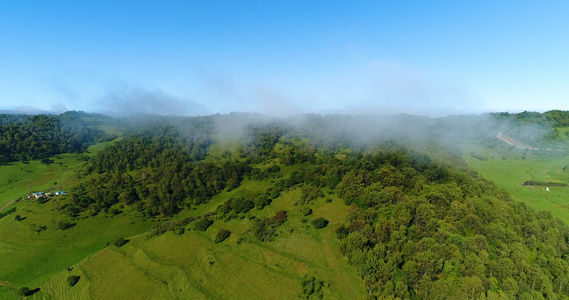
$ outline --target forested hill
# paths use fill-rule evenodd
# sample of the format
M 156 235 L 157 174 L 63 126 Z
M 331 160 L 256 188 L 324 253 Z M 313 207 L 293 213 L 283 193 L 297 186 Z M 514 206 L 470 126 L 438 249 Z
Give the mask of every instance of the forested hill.
M 105 120 L 110 120 L 108 117 L 77 112 L 67 112 L 60 115 L 24 115 L 4 114 L 0 115 L 0 165 L 15 161 L 24 161 L 38 159 L 46 159 L 51 156 L 63 153 L 82 152 L 90 145 L 101 141 L 106 138 L 105 134 L 95 126 Z
M 326 262 L 318 269 L 326 273 L 333 256 L 359 276 L 358 290 L 365 289 L 369 299 L 569 299 L 569 227 L 547 212 L 537 212 L 511 199 L 508 194 L 466 167 L 459 144 L 476 139 L 501 143 L 495 136 L 500 131 L 524 132 L 523 122 L 554 130 L 552 121 L 531 113 L 524 113 L 531 121 L 505 114 L 488 114 L 476 116 L 454 116 L 436 119 L 406 115 L 384 116 L 305 115 L 287 118 L 274 118 L 253 114 L 236 114 L 195 117 L 169 117 L 147 116 L 117 119 L 74 112 L 57 116 L 2 116 L 1 152 L 4 162 L 48 157 L 57 153 L 84 150 L 88 145 L 106 137 L 100 129 L 121 135 L 76 170 L 76 179 L 66 195 L 36 202 L 27 201 L 25 205 L 48 213 L 52 222 L 37 217 L 30 228 L 38 239 L 67 230 L 76 229 L 120 219 L 133 226 L 141 222 L 158 222 L 156 227 L 135 237 L 127 248 L 142 247 L 146 241 L 169 240 L 193 243 L 196 236 L 209 241 L 203 246 L 228 254 L 226 263 L 245 252 L 246 245 L 280 251 L 279 247 L 289 238 L 302 236 L 302 240 L 326 238 Z M 301 263 L 301 249 L 290 247 L 279 254 L 291 260 L 286 271 L 272 261 L 265 274 L 279 274 L 297 283 L 299 299 L 321 298 L 335 291 L 320 279 L 293 266 Z M 209 294 L 188 268 L 177 265 L 186 274 L 175 280 L 205 295 Z M 179 253 L 178 261 L 188 261 L 203 244 L 195 244 L 193 250 Z M 61 298 L 74 290 L 51 287 L 51 291 Z M 108 240 L 97 240 L 92 254 L 110 245 Z M 4 218 L 3 223 L 11 222 L 29 234 L 23 222 Z M 82 276 L 78 284 L 90 285 L 93 277 Z M 256 257 L 246 257 L 254 265 L 267 266 Z M 123 243 L 115 244 L 114 248 L 123 258 Z M 48 283 L 36 294 L 40 299 L 48 290 Z M 105 266 L 94 266 L 90 272 L 105 272 Z M 29 278 L 45 275 L 31 268 Z M 554 114 L 558 124 L 562 124 L 562 112 Z M 42 251 L 27 251 L 24 257 L 31 257 Z M 68 264 L 56 272 L 72 272 Z M 34 220 L 31 208 L 24 222 Z M 138 280 L 121 273 L 130 283 Z M 322 240 L 314 240 L 313 246 L 324 245 Z M 251 288 L 264 283 L 247 282 Z M 218 234 L 212 238 L 211 225 Z M 72 242 L 64 234 L 61 241 Z M 167 251 L 160 255 L 173 255 Z
M 336 195 L 352 208 L 352 212 L 336 231 L 341 247 L 337 250 L 356 268 L 370 298 L 391 299 L 560 299 L 569 296 L 569 228 L 546 212 L 539 213 L 511 200 L 507 194 L 469 170 L 456 151 L 440 144 L 439 121 L 405 116 L 403 120 L 379 118 L 379 123 L 357 117 L 337 116 L 306 116 L 294 123 L 265 121 L 243 126 L 240 136 L 244 137 L 237 148 L 238 156 L 227 152 L 214 156 L 209 152 L 212 141 L 222 144 L 214 125 L 222 120 L 239 124 L 243 115 L 177 119 L 184 126 L 177 127 L 171 119 L 134 132 L 90 160 L 84 171 L 93 178 L 76 188 L 60 211 L 73 218 L 82 218 L 113 210 L 117 213 L 121 205 L 135 207 L 146 219 L 158 216 L 174 216 L 181 211 L 210 201 L 212 196 L 237 188 L 245 180 L 262 182 L 271 186 L 248 198 L 230 199 L 202 219 L 206 229 L 212 221 L 223 222 L 254 209 L 261 210 L 286 191 L 301 190 L 301 195 L 296 204 L 308 209 L 314 200 L 328 195 Z M 252 236 L 243 236 L 241 240 L 254 239 L 267 244 L 276 237 L 275 228 L 286 221 L 286 211 L 276 219 L 254 220 L 251 228 Z M 191 218 L 164 226 L 182 235 Z M 327 220 L 321 220 L 316 226 L 326 226 Z M 400 129 L 402 123 L 410 126 Z M 353 130 L 363 131 L 355 135 Z
M 510 113 L 493 113 L 489 115 L 494 123 L 493 127 L 498 128 L 508 136 L 523 144 L 539 148 L 550 148 L 567 149 L 566 145 L 559 145 L 559 134 L 556 127 L 565 127 L 569 126 L 569 111 L 552 110 L 543 113 L 526 111 L 514 114 Z M 569 133 L 565 133 L 567 136 Z

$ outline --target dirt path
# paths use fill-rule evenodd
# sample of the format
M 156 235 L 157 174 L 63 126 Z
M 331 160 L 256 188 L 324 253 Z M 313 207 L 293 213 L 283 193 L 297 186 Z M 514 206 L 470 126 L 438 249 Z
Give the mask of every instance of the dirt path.
M 514 139 L 510 137 L 503 135 L 503 133 L 501 131 L 497 136 L 497 138 L 507 143 L 508 144 L 522 149 L 539 150 L 539 148 L 532 147 L 518 142 Z
M 5 208 L 11 204 L 21 199 L 19 198 L 17 199 L 15 199 L 9 202 L 0 208 L 0 212 Z

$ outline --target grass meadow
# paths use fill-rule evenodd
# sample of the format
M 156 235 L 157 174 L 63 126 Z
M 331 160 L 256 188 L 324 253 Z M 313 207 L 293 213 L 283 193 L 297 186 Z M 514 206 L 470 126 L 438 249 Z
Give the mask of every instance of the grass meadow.
M 73 266 L 71 270 L 64 270 L 40 286 L 40 291 L 30 299 L 107 299 L 111 298 L 156 299 L 295 299 L 302 293 L 301 282 L 305 275 L 313 276 L 324 282 L 323 294 L 325 299 L 360 299 L 366 294 L 355 269 L 348 264 L 338 251 L 339 247 L 334 230 L 349 212 L 349 208 L 336 198 L 329 202 L 322 198 L 316 199 L 311 206 L 314 212 L 311 216 L 304 216 L 301 212 L 301 207 L 294 205 L 301 193 L 295 188 L 283 194 L 262 210 L 253 209 L 242 218 L 228 221 L 218 220 L 205 232 L 191 230 L 192 224 L 188 225 L 184 234 L 176 235 L 170 232 L 157 237 L 148 238 L 145 234 L 129 237 L 130 242 L 119 248 L 111 246 L 104 249 Z M 273 216 L 278 210 L 288 210 L 288 219 L 279 229 L 278 236 L 271 242 L 262 242 L 252 239 L 245 242 L 238 242 L 252 224 L 251 216 L 260 218 Z M 213 209 L 230 197 L 247 196 L 264 187 L 255 181 L 246 181 L 238 189 L 218 195 L 208 203 L 180 215 L 198 215 Z M 331 221 L 325 229 L 316 230 L 309 221 L 322 216 Z M 220 229 L 228 229 L 233 233 L 222 243 L 214 243 L 215 236 Z M 81 276 L 79 283 L 72 288 L 67 285 L 66 278 L 71 275 Z
M 528 206 L 538 211 L 547 210 L 564 222 L 569 225 L 569 187 L 538 185 L 527 187 L 522 184 L 527 181 L 532 181 L 545 183 L 549 182 L 563 184 L 569 184 L 569 156 L 555 157 L 542 157 L 532 154 L 532 151 L 509 147 L 503 145 L 495 149 L 471 148 L 463 148 L 463 156 L 469 167 L 485 178 L 494 182 L 500 187 L 509 192 L 513 199 L 524 202 Z M 564 139 L 564 132 L 569 132 L 569 128 L 557 128 Z M 473 152 L 486 159 L 479 159 L 467 154 Z
M 173 219 L 144 220 L 134 211 L 127 209 L 119 215 L 100 214 L 94 217 L 71 220 L 56 212 L 55 208 L 62 199 L 56 198 L 41 204 L 23 197 L 30 192 L 42 191 L 47 192 L 71 187 L 80 181 L 77 174 L 86 157 L 103 149 L 106 143 L 92 146 L 87 154 L 65 154 L 53 158 L 54 162 L 48 166 L 37 161 L 0 166 L 0 206 L 18 198 L 25 199 L 9 205 L 6 210 L 16 206 L 16 212 L 0 220 L 0 299 L 21 299 L 14 291 L 23 286 L 37 291 L 28 299 L 289 299 L 296 299 L 302 292 L 302 280 L 306 274 L 324 282 L 323 293 L 325 299 L 364 298 L 365 292 L 356 270 L 342 257 L 334 230 L 346 218 L 350 208 L 334 195 L 316 199 L 309 205 L 313 210 L 313 215 L 305 216 L 296 202 L 301 194 L 299 189 L 289 189 L 262 210 L 254 209 L 241 218 L 224 221 L 219 219 L 205 232 L 195 231 L 192 223 L 188 225 L 184 234 L 178 235 L 168 232 L 160 236 L 148 238 L 147 230 L 167 221 L 173 221 L 210 212 L 232 197 L 252 198 L 266 191 L 273 184 L 266 181 L 245 180 L 239 188 L 215 196 L 207 203 L 183 211 Z M 288 220 L 278 228 L 278 235 L 273 241 L 261 242 L 249 236 L 245 242 L 239 241 L 253 224 L 252 218 L 270 218 L 279 210 L 288 211 Z M 212 146 L 210 159 L 222 155 L 226 147 L 234 158 L 238 158 L 234 146 Z M 310 222 L 317 217 L 325 217 L 331 223 L 326 227 L 317 231 Z M 231 230 L 231 236 L 222 243 L 214 243 L 215 236 L 220 229 Z M 55 225 L 60 219 L 75 223 L 71 229 L 59 230 Z M 67 278 L 72 275 L 80 276 L 79 282 L 71 288 L 67 283 Z M 290 167 L 283 167 L 281 173 L 286 176 L 303 165 L 295 165 Z M 112 244 L 120 237 L 128 239 L 128 243 L 119 248 Z M 257 167 L 265 168 L 279 161 L 269 161 Z M 32 229 L 45 226 L 45 230 L 37 233 Z M 17 214 L 23 219 L 17 222 L 13 216 Z

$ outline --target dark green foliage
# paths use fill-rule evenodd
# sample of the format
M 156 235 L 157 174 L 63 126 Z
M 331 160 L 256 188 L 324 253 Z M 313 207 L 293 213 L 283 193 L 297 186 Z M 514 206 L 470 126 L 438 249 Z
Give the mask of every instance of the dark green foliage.
M 328 225 L 329 221 L 322 217 L 321 217 L 312 221 L 313 226 L 317 229 L 320 229 L 326 227 Z
M 218 215 L 223 216 L 230 212 L 231 210 L 231 209 L 227 204 L 223 204 L 218 206 L 216 211 Z
M 227 239 L 231 234 L 232 233 L 228 230 L 224 229 L 220 229 L 218 233 L 216 235 L 215 239 L 215 243 L 220 243 Z
M 152 138 L 144 136 L 126 138 L 112 145 L 88 162 L 86 169 L 87 173 L 102 173 L 90 180 L 81 184 L 70 194 L 71 200 L 65 213 L 73 217 L 85 210 L 90 209 L 98 212 L 119 202 L 129 205 L 138 205 L 146 217 L 161 215 L 171 216 L 177 213 L 187 204 L 198 205 L 207 202 L 209 198 L 221 192 L 227 187 L 233 188 L 239 185 L 245 175 L 251 170 L 247 161 L 226 160 L 217 162 L 195 161 L 203 156 L 194 153 L 195 151 L 202 153 L 209 143 L 196 141 L 194 145 L 190 140 L 191 147 L 184 145 L 180 139 L 181 132 L 167 130 L 165 134 L 170 134 L 170 136 L 157 136 Z M 137 170 L 137 175 L 133 176 L 130 171 Z
M 172 221 L 163 223 L 152 230 L 148 233 L 147 238 L 149 238 L 161 235 L 168 231 L 172 231 L 174 234 L 179 235 L 183 234 L 185 231 L 185 227 L 192 222 L 198 219 L 200 217 L 189 217 L 184 219 L 176 221 Z M 203 217 L 211 216 L 211 213 L 204 215 Z
M 122 211 L 116 208 L 111 208 L 108 212 L 113 216 L 117 215 L 121 213 L 122 213 Z
M 543 113 L 543 114 L 547 120 L 551 122 L 555 127 L 569 127 L 569 111 L 553 110 Z
M 17 294 L 21 296 L 28 296 L 30 293 L 30 289 L 27 287 L 22 287 L 17 290 Z
M 181 226 L 177 226 L 179 227 L 175 227 L 172 231 L 175 235 L 182 235 L 185 231 L 185 227 Z
M 309 207 L 304 207 L 301 209 L 301 213 L 305 216 L 311 215 L 313 212 L 311 208 Z
M 127 243 L 129 241 L 121 237 L 117 239 L 114 243 L 115 246 L 117 247 L 121 247 Z
M 340 183 L 341 179 L 341 177 L 338 168 L 333 168 L 329 170 L 328 170 L 325 175 L 325 181 L 326 185 L 330 187 L 331 189 L 335 189 L 338 184 Z
M 302 287 L 302 293 L 299 298 L 304 299 L 323 299 L 323 292 L 322 290 L 324 286 L 324 282 L 315 278 L 314 276 L 305 275 L 305 276 L 301 283 Z
M 43 164 L 47 164 L 46 165 L 53 163 L 54 161 L 48 158 L 43 158 L 39 161 Z
M 16 207 L 12 207 L 12 208 L 6 211 L 2 212 L 0 212 L 0 219 L 4 218 L 4 217 L 13 213 L 16 211 Z
M 160 125 L 134 131 L 88 162 L 85 171 L 94 178 L 76 187 L 60 211 L 74 218 L 84 211 L 106 211 L 118 203 L 135 206 L 146 217 L 161 215 L 170 216 L 185 208 L 205 203 L 214 195 L 238 187 L 244 178 L 259 180 L 272 188 L 254 198 L 230 199 L 218 207 L 217 211 L 196 221 L 195 229 L 205 231 L 214 222 L 210 219 L 216 212 L 218 218 L 242 217 L 255 206 L 261 210 L 282 192 L 299 189 L 301 196 L 299 203 L 309 203 L 325 196 L 322 191 L 333 193 L 350 206 L 348 218 L 336 230 L 342 254 L 357 270 L 370 298 L 431 299 L 467 299 L 508 297 L 512 299 L 535 298 L 559 299 L 569 295 L 569 228 L 547 213 L 537 213 L 511 200 L 508 195 L 467 168 L 456 147 L 443 148 L 430 140 L 445 140 L 449 145 L 456 144 L 451 134 L 459 131 L 450 124 L 468 125 L 496 139 L 496 135 L 473 117 L 447 123 L 441 119 L 424 119 L 405 116 L 400 119 L 387 117 L 381 121 L 388 125 L 375 130 L 373 117 L 326 116 L 310 115 L 302 118 L 294 128 L 276 122 L 246 127 L 247 135 L 239 150 L 242 160 L 233 160 L 227 155 L 204 160 L 210 142 L 210 118 L 181 119 L 189 124 L 187 130 L 180 130 L 169 121 L 156 121 Z M 496 116 L 497 120 L 514 120 L 507 133 L 523 139 L 522 124 L 535 126 L 540 139 L 529 136 L 527 142 L 540 142 L 553 139 L 552 130 L 541 124 L 544 115 L 526 112 L 515 116 Z M 285 211 L 280 211 L 274 217 L 265 219 L 249 217 L 253 224 L 239 241 L 250 238 L 271 242 L 278 234 L 279 226 L 288 219 Z M 303 297 L 321 297 L 322 281 L 307 276 L 303 282 Z M 198 219 L 186 219 L 163 224 L 154 231 L 157 235 L 168 230 L 182 232 L 187 224 Z M 329 225 L 323 217 L 312 222 L 316 229 Z M 564 114 L 551 114 L 550 119 L 562 125 Z M 412 130 L 403 126 L 411 123 L 419 126 Z M 345 128 L 365 128 L 354 133 Z M 528 150 L 524 155 L 538 155 Z
M 359 209 L 350 214 L 345 225 L 335 230 L 341 241 L 341 250 L 350 263 L 357 267 L 368 292 L 372 296 L 390 295 L 402 298 L 435 299 L 460 299 L 475 298 L 482 293 L 504 293 L 518 299 L 525 293 L 536 293 L 548 298 L 555 298 L 569 291 L 565 286 L 569 279 L 559 271 L 569 268 L 568 262 L 562 258 L 569 253 L 569 228 L 545 213 L 540 215 L 513 201 L 495 186 L 463 171 L 463 163 L 453 166 L 439 162 L 417 163 L 421 161 L 400 152 L 397 162 L 391 160 L 375 167 L 376 172 L 363 169 L 349 171 L 338 186 L 338 193 L 349 203 L 358 203 Z M 555 261 L 560 264 L 555 268 L 544 261 Z M 381 156 L 371 161 L 382 162 Z M 535 262 L 528 257 L 540 257 Z M 534 274 L 528 278 L 525 274 Z
M 279 172 L 281 170 L 279 166 L 277 165 L 272 165 L 271 167 L 267 168 L 267 171 L 270 172 Z
M 37 234 L 41 233 L 43 231 L 47 230 L 47 226 L 43 225 L 37 225 L 33 223 L 31 223 L 29 228 Z
M 238 198 L 233 200 L 232 203 L 232 209 L 235 213 L 239 214 L 240 213 L 245 213 L 255 207 L 255 203 L 252 201 L 248 199 L 242 198 L 244 197 L 240 197 Z
M 558 148 L 555 144 L 559 139 L 559 135 L 557 131 L 554 127 L 564 127 L 569 125 L 569 111 L 564 111 L 554 110 L 543 113 L 525 111 L 517 114 L 501 113 L 491 115 L 496 119 L 507 125 L 503 134 L 519 143 L 540 148 L 552 148 L 556 150 L 552 152 L 545 150 L 542 152 L 554 154 L 566 154 L 566 151 L 558 151 L 566 149 L 563 146 Z
M 81 117 L 88 116 L 95 117 L 81 112 L 67 112 L 59 116 L 49 115 L 0 115 L 0 165 L 10 162 L 17 161 L 24 161 L 37 159 L 41 159 L 43 163 L 48 164 L 52 162 L 48 157 L 62 153 L 82 152 L 90 145 L 106 138 L 101 131 L 90 126 Z
M 276 229 L 283 223 L 287 220 L 287 211 L 277 211 L 274 217 L 267 219 L 259 220 L 255 220 L 255 224 L 247 231 L 252 233 L 258 240 L 265 241 L 272 240 L 276 235 Z
M 74 275 L 70 275 L 72 276 L 67 277 L 67 284 L 71 287 L 72 287 L 77 284 L 80 278 L 80 276 Z
M 77 224 L 64 220 L 60 220 L 55 224 L 55 228 L 61 230 L 66 230 L 71 228 L 75 226 Z
M 15 215 L 15 218 L 13 218 L 17 221 L 20 221 L 22 219 L 20 215 Z
M 264 208 L 266 206 L 271 204 L 272 203 L 272 199 L 270 199 L 270 195 L 268 193 L 264 193 L 255 199 L 255 206 L 260 210 Z
M 285 132 L 289 130 L 289 126 L 284 124 L 274 123 L 264 125 L 250 125 L 247 129 L 247 134 L 244 142 L 239 150 L 242 157 L 248 157 L 252 158 L 254 162 L 260 162 L 264 159 L 268 158 L 279 139 Z
M 309 186 L 307 187 L 303 187 L 301 190 L 301 199 L 296 202 L 299 204 L 307 204 L 312 203 L 312 201 L 320 197 L 324 197 L 324 195 L 320 188 L 313 186 Z
M 206 231 L 213 223 L 213 221 L 206 217 L 202 218 L 195 223 L 195 226 L 196 230 L 201 231 Z

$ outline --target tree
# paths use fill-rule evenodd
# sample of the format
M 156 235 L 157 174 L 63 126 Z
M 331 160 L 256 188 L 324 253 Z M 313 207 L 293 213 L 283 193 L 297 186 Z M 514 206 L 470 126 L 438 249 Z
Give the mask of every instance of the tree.
M 215 243 L 219 243 L 222 242 L 228 238 L 231 234 L 230 230 L 220 229 L 215 238 Z
M 72 287 L 77 284 L 80 278 L 80 276 L 74 275 L 67 277 L 67 282 L 70 287 Z
M 321 217 L 312 221 L 312 223 L 316 229 L 320 229 L 326 227 L 328 225 L 329 221 L 322 217 Z
M 202 231 L 206 231 L 213 223 L 213 221 L 206 217 L 202 218 L 195 223 L 195 226 L 196 230 Z
M 114 244 L 117 247 L 121 247 L 127 243 L 129 241 L 121 237 L 117 239 Z
M 24 296 L 28 296 L 30 292 L 30 289 L 27 287 L 23 287 L 19 288 L 17 292 L 19 294 L 17 295 Z
M 13 218 L 17 221 L 20 221 L 21 220 L 21 216 L 19 215 L 15 215 L 15 218 Z

